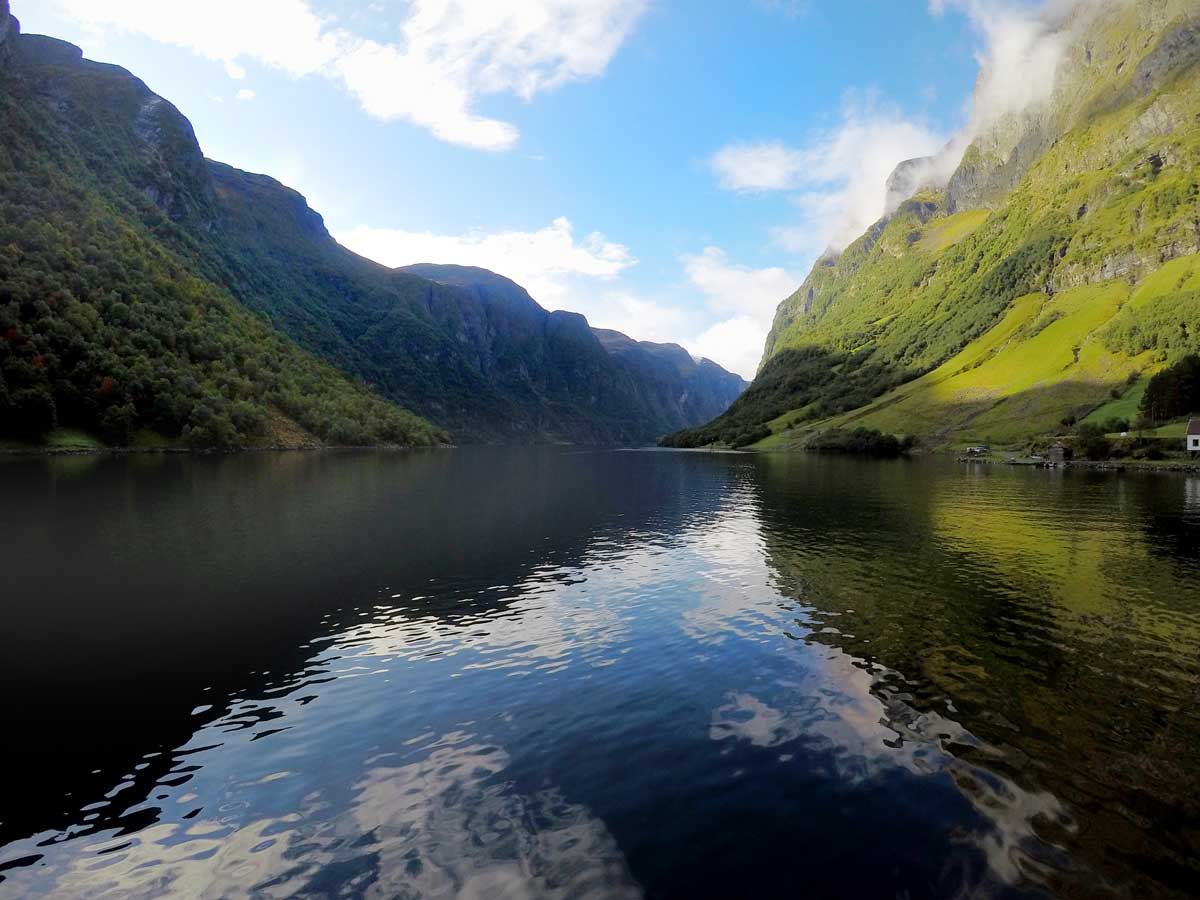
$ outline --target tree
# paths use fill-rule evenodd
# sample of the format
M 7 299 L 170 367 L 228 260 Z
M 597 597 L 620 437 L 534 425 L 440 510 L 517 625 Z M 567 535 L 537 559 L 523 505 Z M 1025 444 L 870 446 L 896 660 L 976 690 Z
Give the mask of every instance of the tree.
M 100 435 L 107 443 L 119 447 L 126 447 L 130 444 L 135 424 L 137 420 L 137 411 L 134 405 L 128 401 L 124 404 L 111 406 L 102 417 L 100 424 Z
M 14 434 L 41 437 L 55 427 L 57 419 L 54 398 L 45 386 L 26 388 L 13 392 L 10 399 L 10 416 L 6 427 Z
M 1193 354 L 1184 357 L 1152 378 L 1142 399 L 1140 409 L 1143 416 L 1152 423 L 1159 423 L 1200 410 L 1200 356 Z

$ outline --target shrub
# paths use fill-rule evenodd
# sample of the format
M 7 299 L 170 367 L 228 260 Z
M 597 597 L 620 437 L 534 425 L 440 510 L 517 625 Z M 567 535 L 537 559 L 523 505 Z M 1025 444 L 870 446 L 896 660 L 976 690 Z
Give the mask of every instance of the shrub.
M 770 436 L 772 432 L 769 427 L 764 425 L 757 428 L 749 428 L 736 435 L 730 442 L 731 446 L 736 449 L 754 444 Z
M 137 421 L 137 410 L 131 402 L 127 402 L 121 405 L 110 407 L 102 417 L 99 430 L 103 440 L 112 445 L 119 447 L 127 447 L 131 441 L 132 432 Z
M 1090 460 L 1101 460 L 1110 458 L 1112 446 L 1103 427 L 1089 424 L 1084 424 L 1079 427 L 1076 438 L 1076 449 L 1079 454 Z
M 840 429 L 831 429 L 813 436 L 805 446 L 807 450 L 820 453 L 836 453 L 882 457 L 895 457 L 911 448 L 914 442 L 912 438 L 906 438 L 903 443 L 893 435 L 884 434 L 876 430 L 859 427 L 851 431 Z

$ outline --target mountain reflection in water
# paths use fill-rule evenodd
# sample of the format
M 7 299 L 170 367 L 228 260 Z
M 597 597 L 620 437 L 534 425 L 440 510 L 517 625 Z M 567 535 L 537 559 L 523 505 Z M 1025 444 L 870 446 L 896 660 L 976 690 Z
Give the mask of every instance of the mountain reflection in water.
M 1038 896 L 1188 896 L 1200 877 L 1200 718 L 1200 573 L 1196 479 L 990 469 L 937 461 L 873 463 L 823 458 L 519 449 L 410 454 L 345 453 L 197 459 L 4 461 L 0 528 L 8 577 L 0 708 L 13 735 L 3 752 L 15 788 L 0 805 L 0 897 L 421 897 Z

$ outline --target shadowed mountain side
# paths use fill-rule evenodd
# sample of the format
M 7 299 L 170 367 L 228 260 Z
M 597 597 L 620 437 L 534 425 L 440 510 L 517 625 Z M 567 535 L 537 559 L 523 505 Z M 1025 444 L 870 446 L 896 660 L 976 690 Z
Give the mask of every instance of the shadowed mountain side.
M 302 198 L 272 180 L 210 162 L 229 240 L 214 245 L 230 288 L 247 306 L 260 310 L 298 341 L 377 386 L 380 392 L 446 426 L 459 442 L 567 442 L 591 444 L 645 444 L 684 424 L 701 422 L 731 403 L 745 383 L 711 364 L 673 373 L 645 362 L 652 354 L 629 357 L 608 352 L 581 315 L 543 310 L 518 284 L 485 270 L 453 266 L 421 265 L 393 271 L 361 258 L 335 243 Z
M 663 439 L 662 446 L 684 448 L 723 444 L 733 447 L 749 446 L 771 436 L 772 428 L 767 424 L 793 410 L 803 410 L 813 417 L 855 408 L 887 388 L 918 375 L 865 360 L 853 354 L 831 352 L 819 346 L 784 349 L 768 359 L 751 385 L 725 413 L 702 427 L 680 431 Z

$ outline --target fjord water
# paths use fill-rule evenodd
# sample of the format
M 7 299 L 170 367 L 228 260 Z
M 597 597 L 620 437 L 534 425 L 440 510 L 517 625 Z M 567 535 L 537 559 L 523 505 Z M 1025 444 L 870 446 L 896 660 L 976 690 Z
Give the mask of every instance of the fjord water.
M 880 462 L 793 456 L 523 449 L 180 457 L 26 459 L 0 462 L 3 605 L 0 664 L 5 789 L 0 797 L 0 897 L 860 897 L 1189 896 L 1200 883 L 1200 478 L 966 467 L 947 460 Z

